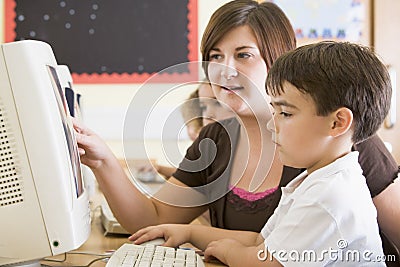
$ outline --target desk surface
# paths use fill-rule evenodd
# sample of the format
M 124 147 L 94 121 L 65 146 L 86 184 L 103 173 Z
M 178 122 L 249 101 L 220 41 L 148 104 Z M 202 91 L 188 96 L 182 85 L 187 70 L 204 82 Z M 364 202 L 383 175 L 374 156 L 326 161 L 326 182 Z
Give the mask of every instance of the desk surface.
M 96 196 L 95 200 L 90 204 L 93 209 L 91 232 L 89 238 L 81 247 L 76 250 L 72 251 L 72 253 L 80 253 L 101 254 L 105 254 L 106 251 L 115 250 L 128 241 L 126 236 L 104 236 L 104 230 L 101 224 L 100 218 L 100 214 L 99 209 L 96 209 L 101 200 L 102 196 Z M 77 254 L 72 254 L 68 253 L 65 261 L 61 263 L 57 262 L 43 261 L 41 263 L 48 266 L 83 266 L 88 264 L 95 259 L 100 258 L 100 256 L 93 255 Z M 104 261 L 97 261 L 90 265 L 90 267 L 104 267 L 107 263 Z M 218 267 L 225 266 L 217 263 L 205 263 L 206 267 Z M 55 259 L 59 260 L 64 258 L 63 254 L 58 256 L 52 257 L 49 259 Z

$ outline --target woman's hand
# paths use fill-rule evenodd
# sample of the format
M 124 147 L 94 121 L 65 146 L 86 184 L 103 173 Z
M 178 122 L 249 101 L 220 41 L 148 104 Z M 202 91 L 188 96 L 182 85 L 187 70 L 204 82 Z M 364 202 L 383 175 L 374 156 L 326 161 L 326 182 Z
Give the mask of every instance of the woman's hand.
M 89 129 L 76 119 L 73 118 L 72 120 L 75 131 L 76 141 L 77 139 L 78 146 L 81 162 L 89 167 L 93 170 L 99 168 L 106 159 L 113 156 L 112 152 L 103 140 L 97 135 Z
M 152 226 L 144 228 L 131 235 L 128 239 L 136 244 L 138 244 L 158 238 L 164 238 L 165 242 L 163 246 L 173 247 L 177 247 L 182 244 L 190 242 L 190 225 L 178 224 L 163 224 L 165 225 Z

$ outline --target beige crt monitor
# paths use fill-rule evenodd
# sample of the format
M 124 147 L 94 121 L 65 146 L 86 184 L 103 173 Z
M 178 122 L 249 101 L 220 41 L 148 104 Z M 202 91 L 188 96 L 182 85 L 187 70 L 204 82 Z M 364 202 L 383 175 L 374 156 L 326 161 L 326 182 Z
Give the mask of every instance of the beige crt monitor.
M 31 266 L 39 266 L 39 260 L 45 257 L 60 254 L 77 248 L 87 240 L 90 232 L 90 216 L 88 196 L 83 183 L 78 152 L 72 124 L 68 113 L 62 88 L 56 68 L 57 62 L 50 46 L 43 42 L 30 40 L 1 44 L 0 55 L 0 265 L 11 264 L 25 264 Z

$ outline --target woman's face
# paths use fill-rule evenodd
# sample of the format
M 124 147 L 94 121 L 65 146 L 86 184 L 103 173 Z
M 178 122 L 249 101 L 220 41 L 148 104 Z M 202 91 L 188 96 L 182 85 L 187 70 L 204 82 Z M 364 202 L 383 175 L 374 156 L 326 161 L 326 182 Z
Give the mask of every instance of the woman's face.
M 265 90 L 265 83 L 267 75 L 267 66 L 261 55 L 256 38 L 253 31 L 248 25 L 237 27 L 229 31 L 211 50 L 209 54 L 209 61 L 208 72 L 210 81 L 216 98 L 230 107 L 236 113 L 240 116 L 244 116 L 265 115 L 269 109 L 267 97 Z
M 199 99 L 200 105 L 202 112 L 203 124 L 204 126 L 210 123 L 232 117 L 234 115 L 229 107 L 223 106 L 216 98 L 211 87 L 209 83 L 203 83 L 199 88 Z

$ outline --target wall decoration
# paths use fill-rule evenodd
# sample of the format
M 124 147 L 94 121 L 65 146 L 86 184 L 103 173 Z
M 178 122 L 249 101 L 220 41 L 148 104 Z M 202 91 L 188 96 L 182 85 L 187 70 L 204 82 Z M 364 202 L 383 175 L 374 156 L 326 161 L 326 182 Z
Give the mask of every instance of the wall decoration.
M 370 0 L 328 0 L 324 1 L 316 0 L 273 0 L 288 16 L 294 28 L 299 45 L 325 40 L 349 41 L 369 45 L 371 44 L 370 29 L 371 25 L 370 20 Z

